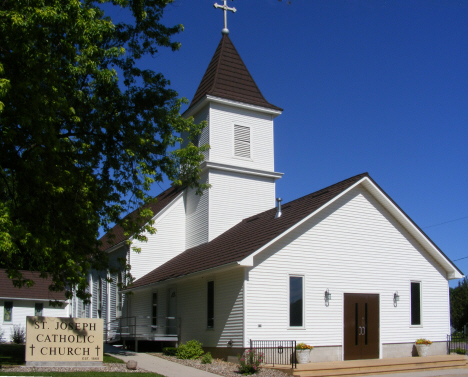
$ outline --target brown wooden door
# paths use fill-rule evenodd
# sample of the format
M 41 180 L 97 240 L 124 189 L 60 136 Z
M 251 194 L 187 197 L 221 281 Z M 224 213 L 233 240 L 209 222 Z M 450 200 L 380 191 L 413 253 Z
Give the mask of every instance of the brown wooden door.
M 379 294 L 350 294 L 344 293 L 344 360 L 370 359 L 379 358 Z

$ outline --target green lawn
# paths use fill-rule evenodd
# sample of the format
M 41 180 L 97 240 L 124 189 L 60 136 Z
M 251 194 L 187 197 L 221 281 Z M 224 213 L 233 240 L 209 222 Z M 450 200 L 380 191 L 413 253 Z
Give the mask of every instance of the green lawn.
M 0 367 L 3 366 L 24 365 L 25 361 L 25 345 L 7 344 L 0 344 Z M 21 376 L 68 376 L 73 373 L 73 377 L 109 377 L 117 375 L 125 376 L 129 374 L 124 372 L 120 373 L 110 372 L 101 372 L 97 371 L 87 372 L 79 372 L 73 371 L 73 372 L 21 372 Z M 103 363 L 123 363 L 125 362 L 109 355 L 104 355 Z M 17 376 L 19 372 L 8 372 L 8 369 L 0 368 L 0 376 Z M 155 373 L 154 373 L 138 373 L 138 377 L 164 377 Z

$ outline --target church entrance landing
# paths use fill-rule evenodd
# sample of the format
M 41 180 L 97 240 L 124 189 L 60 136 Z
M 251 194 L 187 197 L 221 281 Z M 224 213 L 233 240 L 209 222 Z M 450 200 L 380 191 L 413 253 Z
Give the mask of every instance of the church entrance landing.
M 352 294 L 344 293 L 344 360 L 374 359 L 379 358 L 379 294 Z

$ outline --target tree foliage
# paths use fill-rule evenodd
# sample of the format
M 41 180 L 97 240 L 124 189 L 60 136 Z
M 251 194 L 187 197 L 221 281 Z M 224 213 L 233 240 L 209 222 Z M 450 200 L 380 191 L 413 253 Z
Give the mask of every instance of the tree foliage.
M 464 325 L 468 325 L 468 283 L 467 278 L 464 278 L 458 285 L 456 288 L 450 288 L 450 302 L 451 324 L 457 331 L 463 331 Z
M 152 213 L 145 205 L 152 201 L 147 192 L 153 183 L 160 181 L 166 176 L 176 184 L 204 189 L 198 183 L 203 150 L 190 143 L 184 148 L 175 149 L 175 145 L 181 141 L 177 134 L 186 133 L 193 137 L 200 133 L 202 125 L 194 125 L 192 119 L 183 119 L 179 113 L 182 102 L 162 74 L 139 68 L 139 59 L 146 55 L 155 55 L 161 47 L 177 50 L 180 45 L 171 38 L 182 30 L 182 25 L 167 27 L 161 23 L 162 11 L 171 0 L 3 0 L 0 8 L 0 267 L 4 267 L 17 286 L 34 284 L 22 277 L 18 270 L 24 269 L 40 271 L 43 277 L 49 276 L 53 278 L 52 290 L 65 290 L 70 298 L 70 287 L 75 287 L 80 298 L 86 299 L 87 274 L 91 269 L 102 270 L 108 268 L 108 261 L 97 240 L 99 228 L 107 230 L 114 224 L 121 224 L 129 234 L 136 234 L 141 240 L 143 231 L 154 232 L 151 221 Z M 115 22 L 104 13 L 114 6 L 127 13 L 126 21 Z M 136 215 L 122 219 L 123 213 L 143 205 Z

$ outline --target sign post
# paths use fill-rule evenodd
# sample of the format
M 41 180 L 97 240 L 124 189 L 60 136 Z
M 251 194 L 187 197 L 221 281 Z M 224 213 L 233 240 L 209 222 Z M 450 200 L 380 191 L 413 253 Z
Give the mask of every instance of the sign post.
M 80 318 L 38 317 L 28 316 L 26 323 L 26 347 L 25 354 L 26 366 L 102 366 L 103 358 L 103 319 Z

